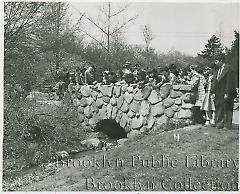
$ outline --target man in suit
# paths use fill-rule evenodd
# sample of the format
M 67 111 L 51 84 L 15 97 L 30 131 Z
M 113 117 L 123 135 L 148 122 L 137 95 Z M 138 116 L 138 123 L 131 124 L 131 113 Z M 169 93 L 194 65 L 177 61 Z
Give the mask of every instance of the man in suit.
M 231 129 L 232 125 L 233 107 L 234 99 L 236 96 L 236 91 L 234 77 L 233 69 L 227 64 L 225 62 L 225 57 L 224 55 L 215 60 L 215 64 L 217 65 L 218 69 L 213 79 L 212 91 L 211 93 L 213 94 L 215 98 L 216 116 L 215 120 L 216 122 L 216 127 L 220 129 L 220 128 Z

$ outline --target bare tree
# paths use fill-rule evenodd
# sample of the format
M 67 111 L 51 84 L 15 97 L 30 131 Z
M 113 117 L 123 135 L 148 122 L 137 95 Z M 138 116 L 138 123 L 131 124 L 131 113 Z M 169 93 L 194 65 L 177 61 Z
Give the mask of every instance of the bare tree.
M 109 1 L 101 8 L 99 10 L 103 19 L 102 21 L 98 21 L 98 20 L 86 15 L 84 15 L 84 18 L 96 27 L 102 34 L 102 38 L 98 38 L 94 37 L 91 33 L 85 31 L 86 35 L 88 36 L 95 41 L 107 52 L 108 56 L 108 60 L 110 63 L 111 45 L 111 41 L 113 37 L 122 32 L 122 31 L 127 25 L 135 20 L 138 16 L 137 14 L 132 17 L 129 18 L 120 23 L 119 21 L 114 20 L 114 18 L 115 18 L 126 11 L 129 5 L 125 5 L 119 9 L 113 12 L 112 5 Z M 84 14 L 79 11 L 78 12 L 82 15 Z
M 150 44 L 153 39 L 153 37 L 152 32 L 150 27 L 151 26 L 145 25 L 143 31 L 144 40 L 146 45 L 146 50 L 147 54 L 149 51 Z

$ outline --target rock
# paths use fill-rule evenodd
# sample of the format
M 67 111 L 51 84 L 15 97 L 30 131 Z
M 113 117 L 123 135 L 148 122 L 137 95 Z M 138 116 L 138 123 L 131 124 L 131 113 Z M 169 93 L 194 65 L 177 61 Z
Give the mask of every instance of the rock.
M 120 109 L 124 101 L 124 97 L 122 96 L 120 96 L 117 101 L 117 108 Z
M 125 132 L 126 133 L 127 133 L 131 131 L 132 130 L 128 125 L 124 128 Z
M 161 98 L 165 99 L 165 97 L 166 99 L 169 94 L 172 87 L 173 86 L 169 83 L 164 83 L 160 88 L 160 94 Z
M 93 102 L 91 106 L 92 111 L 97 113 L 99 110 L 96 104 L 96 102 Z
M 85 107 L 87 106 L 87 103 L 86 98 L 82 98 L 80 101 L 80 106 Z
M 139 102 L 135 100 L 132 100 L 134 101 L 130 104 L 129 108 L 131 108 L 129 109 L 136 113 L 139 112 L 141 104 L 140 106 L 140 102 Z
M 91 106 L 86 106 L 84 110 L 84 115 L 88 118 L 92 117 L 92 111 L 90 107 Z
M 176 106 L 177 105 L 181 105 L 182 103 L 182 99 L 180 98 L 176 98 L 175 101 Z
M 189 109 L 182 109 L 178 112 L 177 117 L 177 118 L 184 119 L 188 119 L 189 117 L 189 120 L 192 116 L 192 111 Z
M 171 107 L 174 112 L 176 112 L 180 111 L 181 108 L 175 104 L 173 105 L 171 106 L 173 107 Z
M 152 90 L 152 87 L 150 86 L 146 86 L 142 89 L 143 99 L 146 100 L 148 98 Z
M 128 85 L 127 90 L 129 93 L 133 93 L 133 87 L 131 86 L 129 86 Z
M 92 91 L 92 97 L 94 101 L 96 101 L 98 96 L 98 92 L 94 91 Z
M 126 92 L 128 86 L 126 84 L 124 85 L 123 85 L 121 90 L 122 90 L 123 93 Z
M 107 108 L 104 104 L 100 110 L 99 108 L 99 114 L 98 112 L 100 120 L 104 120 L 108 118 L 107 112 Z
M 124 144 L 129 140 L 126 138 L 121 138 L 123 139 L 118 139 L 117 142 L 119 147 L 124 146 Z
M 81 99 L 82 97 L 82 96 L 81 92 L 76 92 L 75 94 L 78 99 Z
M 116 106 L 117 104 L 116 98 L 113 96 L 110 100 L 110 102 L 112 106 Z
M 137 117 L 139 118 L 135 117 L 133 118 L 130 123 L 130 127 L 133 129 L 138 129 L 142 127 L 143 123 L 143 117 L 141 116 Z
M 159 98 L 158 93 L 154 90 L 153 89 L 149 97 L 148 98 L 148 99 L 151 104 L 155 104 L 159 102 L 160 101 Z
M 102 98 L 98 98 L 96 101 L 96 106 L 99 108 L 101 108 L 104 103 Z
M 79 113 L 83 114 L 84 112 L 84 107 L 79 106 L 77 109 L 78 113 Z
M 107 107 L 107 114 L 108 118 L 111 118 L 111 116 L 113 108 L 111 104 L 108 104 Z
M 131 139 L 132 140 L 139 136 L 141 133 L 139 130 L 131 130 L 127 135 L 128 139 Z
M 170 95 L 171 98 L 175 98 L 180 97 L 184 94 L 181 93 L 183 92 L 171 90 Z
M 133 98 L 133 94 L 129 94 L 127 91 L 124 95 L 124 97 L 125 101 L 129 104 L 132 102 Z
M 174 100 L 170 98 L 166 98 L 165 100 L 164 98 L 163 104 L 165 107 L 166 108 L 170 107 L 174 104 Z
M 191 94 L 190 93 L 186 93 L 182 96 L 182 100 L 186 103 L 190 103 L 191 101 Z
M 116 122 L 119 123 L 120 123 L 121 118 L 123 114 L 121 110 L 120 109 L 117 113 L 116 118 Z
M 87 97 L 91 95 L 90 89 L 88 85 L 83 85 L 80 89 L 81 94 L 85 97 Z
M 192 89 L 192 86 L 190 85 L 180 85 L 180 86 L 179 90 L 184 91 L 188 91 L 189 93 Z
M 127 114 L 127 115 L 129 118 L 133 118 L 135 115 L 135 113 L 131 110 L 129 110 Z
M 97 127 L 96 126 L 96 123 L 94 118 L 90 118 L 89 121 L 89 125 L 93 128 Z
M 97 98 L 102 98 L 103 96 L 101 92 L 99 92 L 97 96 Z
M 135 100 L 139 101 L 143 100 L 143 92 L 142 94 L 141 90 L 139 90 L 135 93 L 134 98 Z
M 87 117 L 86 118 L 85 116 L 84 121 L 85 126 L 89 126 L 89 121 Z
M 108 97 L 103 97 L 103 101 L 107 103 L 111 102 L 110 101 L 110 98 Z
M 77 98 L 73 99 L 73 104 L 74 106 L 78 106 L 81 105 L 81 101 Z
M 89 148 L 96 148 L 101 149 L 102 145 L 101 141 L 97 138 L 90 138 L 92 139 L 88 139 L 81 141 L 81 144 Z
M 159 128 L 161 128 L 162 125 L 167 123 L 169 119 L 166 115 L 162 115 L 162 116 L 156 119 L 156 126 Z
M 126 114 L 123 114 L 120 121 L 120 126 L 123 128 L 125 128 L 126 124 L 127 126 L 128 118 Z
M 113 107 L 112 112 L 111 118 L 114 119 L 116 118 L 117 113 L 118 109 L 115 107 Z
M 174 114 L 174 112 L 171 107 L 166 109 L 165 109 L 164 113 L 168 118 L 172 118 Z
M 173 85 L 173 90 L 179 90 L 181 85 Z
M 121 94 L 121 86 L 114 86 L 114 93 L 115 97 L 119 97 Z
M 80 113 L 79 115 L 78 113 L 78 120 L 81 124 L 84 120 L 84 115 Z
M 155 118 L 152 116 L 150 116 L 150 117 L 147 124 L 147 128 L 150 129 L 152 128 L 155 123 Z
M 184 109 L 192 109 L 192 108 L 194 105 L 190 103 L 183 103 L 181 107 Z
M 145 126 L 144 126 L 140 128 L 140 132 L 142 133 L 145 133 L 149 131 L 147 127 Z
M 144 116 L 148 115 L 150 111 L 150 106 L 149 102 L 145 100 L 146 101 L 142 101 L 141 104 L 140 110 L 139 113 Z
M 93 103 L 93 98 L 91 97 L 87 97 L 86 100 L 87 104 L 90 105 Z
M 158 117 L 162 115 L 163 115 L 165 108 L 166 107 L 164 107 L 162 102 L 158 103 L 157 104 L 152 106 L 151 110 L 151 114 L 156 117 Z
M 121 108 L 122 112 L 124 113 L 128 112 L 129 108 L 129 106 L 127 102 L 125 100 Z
M 98 89 L 102 92 L 103 96 L 113 97 L 112 96 L 113 90 L 113 86 L 105 85 L 100 85 L 102 86 Z

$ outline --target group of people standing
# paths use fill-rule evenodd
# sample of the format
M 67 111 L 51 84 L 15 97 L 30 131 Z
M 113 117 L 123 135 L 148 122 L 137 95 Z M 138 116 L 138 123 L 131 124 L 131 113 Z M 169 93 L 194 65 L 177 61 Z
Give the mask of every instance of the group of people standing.
M 233 109 L 234 100 L 237 96 L 234 74 L 233 69 L 229 65 L 225 63 L 225 56 L 221 56 L 215 60 L 211 67 L 206 71 L 207 79 L 202 75 L 193 69 L 191 71 L 193 75 L 191 81 L 188 83 L 196 87 L 196 95 L 197 97 L 195 102 L 194 113 L 194 118 L 196 122 L 201 123 L 205 120 L 205 125 L 211 125 L 216 127 L 220 129 L 220 128 L 231 129 L 232 127 Z M 203 114 L 206 117 L 203 120 Z

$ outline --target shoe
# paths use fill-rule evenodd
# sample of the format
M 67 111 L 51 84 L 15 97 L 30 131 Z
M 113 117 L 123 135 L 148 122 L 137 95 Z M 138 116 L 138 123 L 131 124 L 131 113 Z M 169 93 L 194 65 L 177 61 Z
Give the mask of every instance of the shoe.
M 218 129 L 220 129 L 224 128 L 224 126 L 220 124 L 221 125 L 216 125 L 217 130 Z

